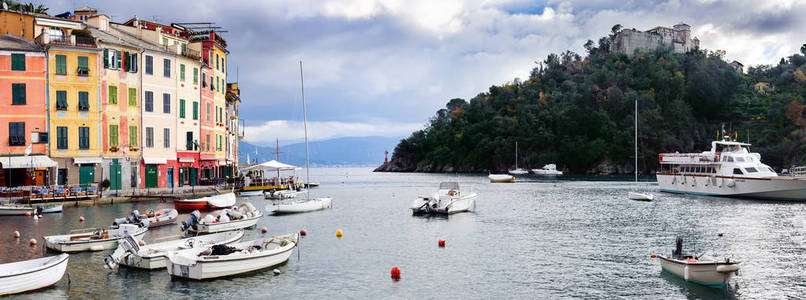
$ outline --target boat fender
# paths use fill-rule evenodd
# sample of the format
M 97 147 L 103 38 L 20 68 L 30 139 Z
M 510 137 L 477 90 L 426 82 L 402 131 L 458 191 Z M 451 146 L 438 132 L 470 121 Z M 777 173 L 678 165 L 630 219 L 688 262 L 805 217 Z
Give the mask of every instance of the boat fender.
M 731 187 L 731 188 L 735 186 L 735 181 L 732 179 L 728 179 L 726 185 L 728 186 L 726 187 Z
M 688 281 L 690 277 L 690 272 L 689 267 L 687 264 L 684 269 L 684 278 L 687 282 Z
M 719 265 L 716 267 L 716 271 L 722 273 L 726 273 L 735 272 L 739 270 L 738 266 L 734 264 L 727 264 L 723 265 Z
M 223 223 L 224 222 L 229 222 L 230 220 L 229 216 L 226 214 L 222 214 L 221 216 L 220 214 L 218 221 Z

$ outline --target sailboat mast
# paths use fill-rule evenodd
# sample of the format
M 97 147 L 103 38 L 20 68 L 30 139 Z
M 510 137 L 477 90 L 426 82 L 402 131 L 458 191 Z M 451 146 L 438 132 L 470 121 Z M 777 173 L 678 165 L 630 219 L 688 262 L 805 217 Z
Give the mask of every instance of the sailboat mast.
M 304 92 L 304 88 L 303 65 L 301 59 L 299 63 L 300 65 L 301 89 L 303 109 L 304 128 L 305 136 L 306 161 L 306 186 L 310 188 L 309 173 L 309 150 L 307 130 L 307 116 L 305 100 Z M 310 199 L 309 188 L 306 188 L 306 192 L 309 200 Z
M 638 135 L 637 137 L 638 131 L 638 125 L 637 121 L 638 117 L 638 107 L 637 98 L 635 101 L 635 118 L 634 122 L 635 138 L 635 167 L 635 182 L 639 182 L 637 177 L 638 173 L 638 152 L 637 143 Z
M 515 168 L 517 171 L 518 167 L 518 143 L 516 140 L 515 147 L 516 145 L 515 158 Z

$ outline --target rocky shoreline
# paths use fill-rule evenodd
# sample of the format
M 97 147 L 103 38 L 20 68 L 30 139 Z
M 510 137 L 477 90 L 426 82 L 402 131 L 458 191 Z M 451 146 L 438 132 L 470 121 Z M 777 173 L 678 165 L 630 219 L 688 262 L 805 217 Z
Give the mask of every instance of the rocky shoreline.
M 375 172 L 404 172 L 427 173 L 486 173 L 490 172 L 495 173 L 506 173 L 509 168 L 496 168 L 492 169 L 467 167 L 457 167 L 450 165 L 444 165 L 417 163 L 411 160 L 403 160 L 394 158 L 384 163 L 372 171 Z M 566 174 L 589 175 L 627 175 L 634 174 L 634 168 L 632 164 L 614 165 L 607 162 L 602 162 L 594 168 L 583 172 L 572 172 L 566 169 L 560 169 Z M 654 175 L 656 170 L 653 169 L 649 170 L 638 170 L 642 175 Z

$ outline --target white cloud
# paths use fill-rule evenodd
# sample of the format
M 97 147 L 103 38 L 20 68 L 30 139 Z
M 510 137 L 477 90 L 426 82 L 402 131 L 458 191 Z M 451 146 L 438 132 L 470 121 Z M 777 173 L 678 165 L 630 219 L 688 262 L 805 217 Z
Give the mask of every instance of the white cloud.
M 308 122 L 308 135 L 309 141 L 318 140 L 325 140 L 333 138 L 350 136 L 354 137 L 377 136 L 395 137 L 398 136 L 407 136 L 412 132 L 423 128 L 424 124 L 410 123 L 402 123 L 382 121 L 364 122 L 358 122 L 352 123 L 331 121 L 321 122 L 316 121 L 312 122 Z M 277 138 L 284 143 L 291 141 L 295 141 L 304 140 L 304 130 L 303 123 L 298 121 L 278 120 L 269 121 L 257 126 L 246 126 L 245 131 L 245 140 L 250 143 L 254 144 L 263 145 L 273 144 Z

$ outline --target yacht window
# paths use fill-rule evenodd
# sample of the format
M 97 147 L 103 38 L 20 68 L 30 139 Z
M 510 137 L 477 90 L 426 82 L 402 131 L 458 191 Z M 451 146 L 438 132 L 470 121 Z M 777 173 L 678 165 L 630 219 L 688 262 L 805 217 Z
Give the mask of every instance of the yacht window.
M 727 156 L 725 157 L 727 162 L 733 162 L 733 157 L 731 156 Z
M 738 162 L 743 162 L 746 160 L 742 157 L 738 156 L 734 159 Z
M 748 167 L 750 168 L 745 168 L 745 170 L 749 173 L 754 173 L 758 172 L 756 168 L 752 167 Z
M 768 170 L 773 173 L 776 173 L 772 168 L 768 167 L 767 168 Z
M 736 168 L 733 169 L 733 174 L 736 175 L 744 175 L 744 173 L 740 170 L 742 169 Z
M 716 169 L 712 167 L 711 169 L 711 173 L 717 173 Z

